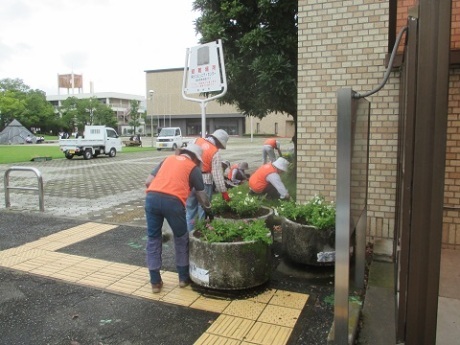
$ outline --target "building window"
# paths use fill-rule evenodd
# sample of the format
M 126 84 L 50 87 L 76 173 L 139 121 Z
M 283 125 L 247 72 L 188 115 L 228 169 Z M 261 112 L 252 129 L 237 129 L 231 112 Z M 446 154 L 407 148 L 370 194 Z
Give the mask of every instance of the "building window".
M 256 134 L 259 134 L 260 132 L 260 123 L 257 123 L 256 126 Z
M 274 127 L 274 134 L 277 135 L 278 135 L 278 124 L 279 123 L 275 122 Z

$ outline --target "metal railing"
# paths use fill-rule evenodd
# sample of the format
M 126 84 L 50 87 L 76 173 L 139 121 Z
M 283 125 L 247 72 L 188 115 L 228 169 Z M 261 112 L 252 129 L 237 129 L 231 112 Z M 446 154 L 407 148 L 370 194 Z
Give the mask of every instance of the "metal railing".
M 31 167 L 25 167 L 13 166 L 5 171 L 4 178 L 5 200 L 5 204 L 6 208 L 11 207 L 10 198 L 10 190 L 14 189 L 21 190 L 27 190 L 38 191 L 39 201 L 39 207 L 41 212 L 44 212 L 44 198 L 43 179 L 41 174 L 39 170 L 35 168 Z M 34 173 L 37 177 L 38 183 L 38 187 L 29 187 L 9 186 L 9 176 L 12 171 L 30 171 Z

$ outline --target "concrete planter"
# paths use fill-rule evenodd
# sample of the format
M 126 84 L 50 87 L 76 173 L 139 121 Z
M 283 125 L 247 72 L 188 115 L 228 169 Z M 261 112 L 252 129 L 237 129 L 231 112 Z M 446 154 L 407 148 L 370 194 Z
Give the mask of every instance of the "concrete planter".
M 334 264 L 335 260 L 335 229 L 321 230 L 315 227 L 301 224 L 294 222 L 282 216 L 282 241 L 283 251 L 288 259 L 296 263 L 305 264 L 315 266 L 329 266 Z
M 247 289 L 262 285 L 270 279 L 271 273 L 271 245 L 266 243 L 252 241 L 238 242 L 208 243 L 195 236 L 196 232 L 192 231 L 190 234 L 189 255 L 190 261 L 190 277 L 192 281 L 198 285 L 209 288 L 219 290 L 238 290 Z M 267 215 L 263 216 L 262 219 L 267 219 L 272 216 L 273 211 L 268 209 Z M 230 222 L 235 220 L 227 219 Z M 269 232 L 267 236 L 272 236 Z

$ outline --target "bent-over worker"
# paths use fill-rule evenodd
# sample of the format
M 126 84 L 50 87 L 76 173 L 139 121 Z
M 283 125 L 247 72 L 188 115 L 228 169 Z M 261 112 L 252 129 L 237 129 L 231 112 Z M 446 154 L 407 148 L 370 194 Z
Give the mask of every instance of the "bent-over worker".
M 279 157 L 281 157 L 282 153 L 280 147 L 280 142 L 274 138 L 270 138 L 270 139 L 265 140 L 262 150 L 263 156 L 263 164 L 266 164 L 268 161 L 273 162 L 276 160 L 275 149 L 277 150 Z
M 194 189 L 197 200 L 210 218 L 212 217 L 210 201 L 205 191 L 202 174 L 200 166 L 202 162 L 202 150 L 200 146 L 191 144 L 179 150 L 178 154 L 169 156 L 153 169 L 145 183 L 147 188 L 146 192 L 145 209 L 148 236 L 146 249 L 147 261 L 153 293 L 159 293 L 163 285 L 160 273 L 162 265 L 162 229 L 165 218 L 172 229 L 174 237 L 176 265 L 179 279 L 179 285 L 182 289 L 190 284 L 189 269 L 189 233 L 187 229 L 185 204 L 191 189 Z

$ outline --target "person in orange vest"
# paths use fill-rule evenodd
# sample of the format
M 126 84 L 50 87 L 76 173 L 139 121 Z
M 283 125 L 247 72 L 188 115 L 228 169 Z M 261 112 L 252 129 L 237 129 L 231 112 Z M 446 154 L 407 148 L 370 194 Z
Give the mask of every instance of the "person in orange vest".
M 233 184 L 238 185 L 247 180 L 249 176 L 244 171 L 249 169 L 248 163 L 246 162 L 240 162 L 242 163 L 233 164 L 230 168 L 227 176 L 228 180 L 232 182 Z
M 282 157 L 282 153 L 280 147 L 280 142 L 273 138 L 271 138 L 264 141 L 262 152 L 263 154 L 263 164 L 266 164 L 268 161 L 273 162 L 276 160 L 275 149 L 276 149 L 279 155 L 279 157 Z
M 211 200 L 214 187 L 217 192 L 222 194 L 223 199 L 228 202 L 230 200 L 225 183 L 224 175 L 222 169 L 222 160 L 219 153 L 219 149 L 226 149 L 227 142 L 229 138 L 228 133 L 224 130 L 218 129 L 206 138 L 197 138 L 194 143 L 198 145 L 202 148 L 203 152 L 202 158 L 203 162 L 202 167 L 202 172 L 205 189 L 209 199 Z M 200 206 L 197 200 L 194 189 L 193 188 L 186 202 L 186 215 L 188 232 L 194 230 L 195 218 L 203 219 L 205 215 L 204 211 Z
M 266 194 L 268 199 L 290 199 L 289 193 L 281 179 L 280 174 L 288 170 L 289 162 L 284 158 L 280 157 L 273 163 L 270 162 L 259 167 L 249 178 L 249 186 L 251 193 L 258 194 Z
M 152 170 L 145 183 L 146 187 L 145 212 L 147 224 L 147 238 L 146 252 L 152 292 L 157 293 L 161 291 L 163 284 L 160 273 L 162 265 L 162 229 L 165 218 L 172 229 L 174 237 L 175 257 L 179 280 L 179 285 L 182 289 L 190 284 L 189 269 L 189 233 L 187 229 L 185 204 L 191 189 L 194 189 L 197 200 L 205 211 L 208 217 L 212 220 L 212 216 L 210 200 L 204 189 L 204 184 L 201 170 L 202 156 L 202 150 L 200 146 L 194 144 L 190 144 L 179 150 L 177 154 L 168 157 Z

